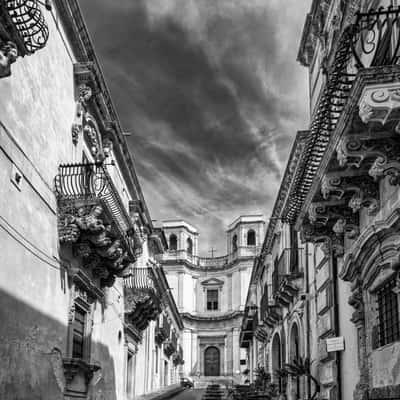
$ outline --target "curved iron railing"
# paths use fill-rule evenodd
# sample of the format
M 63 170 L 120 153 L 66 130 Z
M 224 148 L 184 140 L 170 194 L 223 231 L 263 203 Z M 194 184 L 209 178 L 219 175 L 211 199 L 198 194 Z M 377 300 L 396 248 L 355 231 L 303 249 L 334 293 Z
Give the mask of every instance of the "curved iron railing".
M 116 188 L 104 166 L 99 163 L 81 163 L 77 164 L 68 164 L 60 165 L 58 174 L 55 179 L 55 188 L 56 194 L 59 199 L 99 199 L 106 207 L 111 217 L 116 224 L 120 232 L 121 237 L 126 238 L 127 232 L 133 229 L 130 217 L 125 208 Z
M 36 51 L 43 48 L 46 44 L 49 36 L 49 30 L 37 0 L 6 0 L 6 10 L 13 24 L 21 39 L 27 54 L 32 54 Z
M 328 73 L 326 85 L 312 119 L 309 138 L 301 161 L 303 166 L 298 169 L 294 179 L 293 192 L 289 195 L 290 200 L 287 207 L 284 219 L 290 222 L 294 222 L 311 187 L 314 178 L 329 143 L 331 135 L 335 128 L 348 99 L 357 73 L 359 69 L 377 66 L 390 65 L 399 61 L 400 34 L 400 7 L 389 7 L 357 14 L 356 22 L 344 29 L 338 43 L 331 69 Z
M 133 267 L 129 272 L 123 279 L 124 287 L 130 289 L 148 291 L 156 292 L 155 278 L 154 274 L 151 268 L 147 267 Z

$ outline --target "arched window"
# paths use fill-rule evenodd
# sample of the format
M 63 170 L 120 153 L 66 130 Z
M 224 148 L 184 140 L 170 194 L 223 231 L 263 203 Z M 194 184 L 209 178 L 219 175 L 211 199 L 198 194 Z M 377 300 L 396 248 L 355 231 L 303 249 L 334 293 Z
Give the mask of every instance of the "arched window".
M 248 246 L 252 246 L 256 245 L 256 236 L 255 231 L 251 229 L 247 233 L 247 244 Z
M 237 236 L 235 233 L 232 239 L 232 251 L 235 252 L 238 250 L 237 240 Z
M 177 249 L 177 236 L 175 234 L 171 234 L 169 238 L 169 250 L 172 251 L 176 251 Z
M 193 243 L 191 238 L 188 238 L 187 241 L 187 253 L 191 255 L 193 254 Z

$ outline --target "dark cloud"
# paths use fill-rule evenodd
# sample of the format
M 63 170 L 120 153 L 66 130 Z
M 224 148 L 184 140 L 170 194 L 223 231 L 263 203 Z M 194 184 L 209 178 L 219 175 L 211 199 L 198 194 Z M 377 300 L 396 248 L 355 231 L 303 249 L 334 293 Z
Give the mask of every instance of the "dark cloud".
M 287 0 L 285 10 L 279 0 L 184 0 L 81 0 L 81 5 L 121 119 L 126 130 L 132 132 L 129 143 L 152 217 L 160 220 L 168 218 L 181 217 L 196 225 L 204 237 L 201 247 L 203 251 L 211 244 L 220 246 L 220 254 L 224 253 L 225 239 L 222 231 L 237 215 L 254 212 L 268 214 L 275 198 L 281 174 L 296 130 L 305 128 L 306 114 L 306 74 L 295 61 L 300 32 L 310 1 Z

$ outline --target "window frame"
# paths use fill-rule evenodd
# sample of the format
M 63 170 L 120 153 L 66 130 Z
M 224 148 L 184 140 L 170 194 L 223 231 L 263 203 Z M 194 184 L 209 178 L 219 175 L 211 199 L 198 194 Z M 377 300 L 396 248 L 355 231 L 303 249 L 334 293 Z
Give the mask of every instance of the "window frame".
M 169 251 L 177 251 L 178 245 L 178 238 L 176 234 L 175 233 L 171 233 L 168 239 Z M 171 238 L 174 237 L 175 241 L 175 243 L 174 248 L 171 244 Z
M 253 229 L 249 229 L 247 232 L 246 238 L 246 242 L 247 246 L 256 246 L 257 244 L 256 231 Z M 254 238 L 253 243 L 249 243 L 249 239 L 251 233 L 252 234 L 252 238 Z
M 393 289 L 396 289 L 397 282 L 395 276 L 392 276 L 377 287 L 374 292 L 377 308 L 377 324 L 375 328 L 375 339 L 373 345 L 373 349 L 374 349 L 388 345 L 400 340 L 400 319 L 399 294 Z
M 217 288 L 207 288 L 206 291 L 206 311 L 211 311 L 211 312 L 215 311 L 219 311 L 219 289 Z M 209 293 L 211 293 L 212 292 L 216 292 L 216 301 L 209 301 Z M 211 308 L 209 308 L 209 303 L 210 305 Z
M 68 349 L 67 353 L 70 358 L 82 360 L 88 363 L 90 362 L 91 348 L 92 321 L 93 315 L 93 310 L 88 293 L 82 288 L 75 285 L 73 292 L 73 297 L 70 308 L 70 314 L 68 326 Z M 77 308 L 78 310 L 79 308 L 83 315 L 82 349 L 81 356 L 77 356 L 74 352 L 75 324 Z

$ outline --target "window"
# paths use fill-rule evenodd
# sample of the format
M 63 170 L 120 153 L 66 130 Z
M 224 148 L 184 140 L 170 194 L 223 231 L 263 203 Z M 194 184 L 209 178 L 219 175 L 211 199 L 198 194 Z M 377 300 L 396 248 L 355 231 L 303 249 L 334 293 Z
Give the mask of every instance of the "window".
M 377 292 L 378 315 L 379 325 L 378 333 L 379 337 L 378 342 L 380 347 L 400 339 L 399 320 L 398 296 L 393 290 L 395 287 L 396 283 L 395 279 L 391 279 L 380 287 Z
M 235 252 L 238 250 L 237 240 L 237 236 L 235 233 L 232 239 L 232 251 Z
M 193 252 L 193 243 L 191 238 L 188 238 L 187 241 L 187 253 L 191 254 L 192 256 Z
M 84 356 L 85 329 L 86 325 L 86 312 L 81 308 L 77 305 L 75 305 L 75 308 L 73 324 L 73 332 L 72 355 L 73 358 L 83 358 Z
M 207 292 L 207 310 L 212 311 L 218 310 L 218 289 L 208 289 Z
M 169 250 L 172 251 L 176 251 L 177 249 L 177 236 L 175 234 L 171 234 L 169 238 Z
M 127 362 L 126 375 L 126 394 L 130 397 L 133 393 L 133 383 L 134 363 L 134 354 L 130 351 L 128 350 Z
M 247 244 L 248 246 L 252 246 L 256 245 L 256 236 L 255 231 L 251 229 L 247 233 Z
M 241 359 L 240 361 L 240 365 L 246 365 L 246 359 Z

